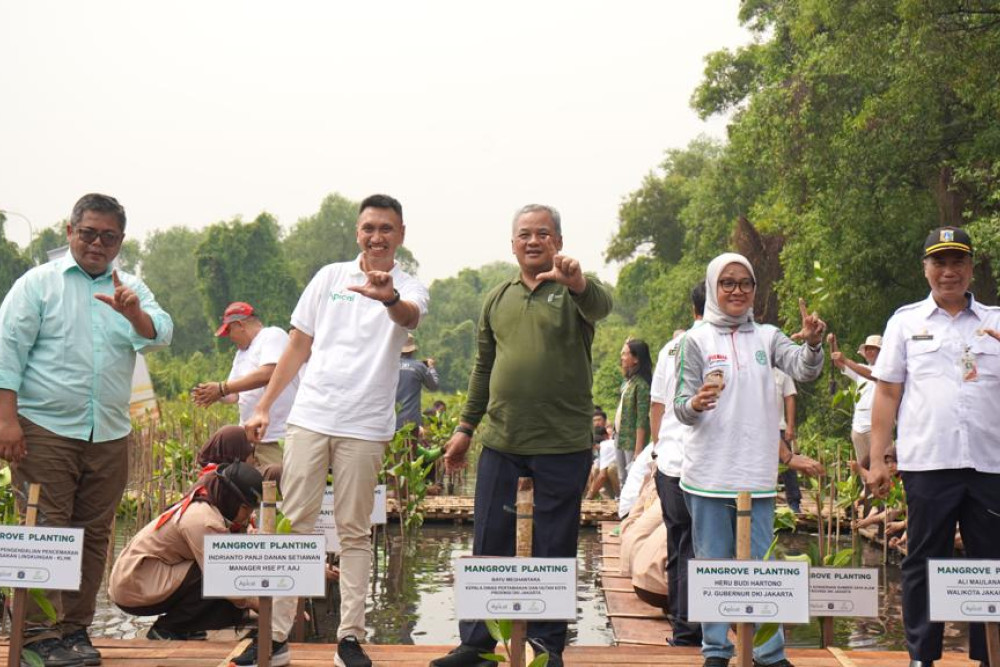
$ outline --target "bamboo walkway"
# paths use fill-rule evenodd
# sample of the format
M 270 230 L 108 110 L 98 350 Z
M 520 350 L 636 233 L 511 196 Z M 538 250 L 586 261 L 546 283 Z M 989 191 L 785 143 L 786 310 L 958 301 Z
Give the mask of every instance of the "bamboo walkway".
M 620 538 L 612 532 L 620 523 L 618 521 L 600 523 L 602 550 L 601 583 L 605 596 L 607 611 L 618 649 L 647 650 L 663 651 L 659 664 L 701 666 L 702 660 L 700 650 L 669 647 L 666 642 L 671 636 L 671 628 L 661 609 L 647 604 L 636 596 L 630 579 L 620 576 Z M 909 659 L 904 651 L 846 651 L 838 648 L 818 649 L 789 648 L 786 652 L 789 660 L 799 667 L 888 667 L 907 664 Z M 964 654 L 950 653 L 934 663 L 940 667 L 977 667 L 979 663 L 970 661 Z M 567 660 L 568 665 L 589 663 L 577 663 Z
M 455 496 L 441 495 L 427 497 L 422 500 L 419 506 L 425 521 L 449 521 L 457 523 L 471 522 L 473 518 L 474 497 L 468 496 Z M 603 521 L 617 520 L 617 502 L 613 500 L 583 500 L 581 510 L 581 525 L 595 525 Z M 390 517 L 398 518 L 395 498 L 387 498 L 387 512 Z
M 94 644 L 103 654 L 102 667 L 227 667 L 228 659 L 239 650 L 231 642 L 122 640 L 94 638 Z M 632 646 L 620 645 L 611 647 L 595 646 L 569 646 L 564 653 L 565 664 L 571 667 L 593 667 L 655 665 L 670 667 L 699 667 L 703 660 L 698 649 L 648 646 Z M 788 657 L 798 667 L 889 667 L 908 663 L 904 653 L 883 651 L 841 651 L 837 649 L 791 649 Z M 430 660 L 447 652 L 452 647 L 428 645 L 370 645 L 365 648 L 376 667 L 426 667 Z M 290 645 L 292 665 L 327 667 L 332 664 L 336 646 L 330 644 L 294 643 Z M 974 663 L 953 654 L 935 663 L 941 667 L 973 667 Z M 7 666 L 6 644 L 1 644 L 0 667 Z

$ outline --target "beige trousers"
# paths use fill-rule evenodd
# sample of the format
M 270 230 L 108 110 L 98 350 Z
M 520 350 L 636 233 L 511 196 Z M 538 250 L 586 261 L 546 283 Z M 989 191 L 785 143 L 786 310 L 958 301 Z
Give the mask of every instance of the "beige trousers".
M 326 470 L 332 469 L 334 500 L 334 516 L 342 548 L 340 559 L 341 624 L 338 629 L 338 640 L 352 634 L 360 640 L 365 639 L 365 598 L 370 578 L 372 557 L 370 516 L 374 505 L 374 491 L 383 459 L 386 442 L 368 441 L 324 435 L 290 424 L 285 439 L 281 485 L 283 514 L 290 520 L 292 534 L 312 534 L 319 513 L 326 484 Z M 275 641 L 286 641 L 293 625 L 298 598 L 280 597 L 274 600 L 272 629 Z
M 263 442 L 259 443 L 255 446 L 254 451 L 257 461 L 258 467 L 261 469 L 269 465 L 281 465 L 283 461 L 283 455 L 281 441 L 275 441 L 273 442 Z

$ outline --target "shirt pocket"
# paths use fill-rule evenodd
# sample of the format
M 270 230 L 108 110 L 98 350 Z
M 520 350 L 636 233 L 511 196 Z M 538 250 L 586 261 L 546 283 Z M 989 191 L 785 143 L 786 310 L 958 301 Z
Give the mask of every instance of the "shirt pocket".
M 940 376 L 944 374 L 944 368 L 945 364 L 942 358 L 941 348 L 942 342 L 939 336 L 925 340 L 909 340 L 906 347 L 907 361 L 907 373 L 916 377 Z
M 979 379 L 992 381 L 1000 381 L 1000 342 L 988 336 L 983 335 L 976 338 L 970 347 L 970 351 L 975 355 L 976 370 Z

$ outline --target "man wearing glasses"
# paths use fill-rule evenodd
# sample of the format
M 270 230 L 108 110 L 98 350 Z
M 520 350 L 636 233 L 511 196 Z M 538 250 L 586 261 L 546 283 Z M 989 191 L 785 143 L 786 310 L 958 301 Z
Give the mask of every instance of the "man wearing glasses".
M 56 623 L 51 621 L 30 601 L 26 634 L 27 649 L 37 653 L 46 667 L 71 667 L 100 664 L 101 654 L 92 646 L 87 629 L 93 620 L 97 594 L 105 565 L 112 520 L 127 481 L 127 440 L 131 427 L 129 408 L 135 354 L 169 345 L 174 325 L 141 280 L 111 267 L 121 248 L 126 221 L 125 211 L 114 197 L 88 193 L 75 204 L 67 230 L 69 251 L 62 259 L 31 269 L 15 282 L 0 308 L 0 456 L 11 464 L 13 484 L 23 513 L 27 484 L 40 483 L 39 523 L 46 526 L 84 528 L 84 540 L 80 591 L 46 591 L 57 613 Z

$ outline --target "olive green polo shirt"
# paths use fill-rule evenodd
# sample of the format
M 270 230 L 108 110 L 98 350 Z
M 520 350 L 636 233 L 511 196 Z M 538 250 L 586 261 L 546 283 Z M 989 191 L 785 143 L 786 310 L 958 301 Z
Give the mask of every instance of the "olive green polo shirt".
M 607 316 L 612 308 L 612 297 L 609 289 L 595 278 L 588 276 L 586 289 L 579 295 L 572 294 L 565 285 L 545 280 L 532 291 L 517 277 L 500 285 L 488 294 L 481 313 L 477 339 L 478 351 L 469 385 L 467 400 L 461 420 L 475 427 L 486 413 L 490 418 L 480 431 L 481 444 L 495 450 L 523 455 L 568 453 L 589 449 L 592 445 L 592 346 L 595 322 Z

